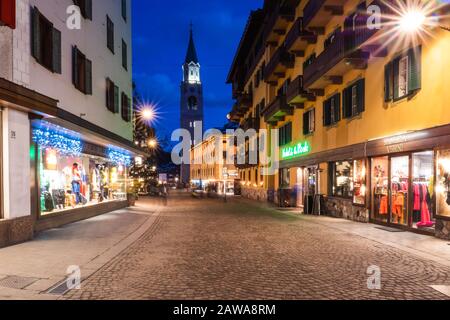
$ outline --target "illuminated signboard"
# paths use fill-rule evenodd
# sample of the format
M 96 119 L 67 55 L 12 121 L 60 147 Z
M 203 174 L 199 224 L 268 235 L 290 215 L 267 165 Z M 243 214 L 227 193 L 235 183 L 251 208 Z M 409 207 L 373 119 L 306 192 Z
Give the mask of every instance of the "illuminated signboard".
M 310 144 L 306 141 L 305 142 L 301 142 L 295 145 L 286 147 L 283 147 L 281 151 L 281 157 L 283 160 L 290 159 L 302 156 L 307 154 L 311 152 L 311 148 Z

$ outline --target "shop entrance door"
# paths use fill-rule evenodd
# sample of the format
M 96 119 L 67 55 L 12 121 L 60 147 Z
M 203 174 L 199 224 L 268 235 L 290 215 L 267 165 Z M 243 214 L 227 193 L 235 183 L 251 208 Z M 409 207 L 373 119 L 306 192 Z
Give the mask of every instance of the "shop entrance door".
M 409 224 L 409 200 L 409 191 L 410 179 L 409 170 L 410 166 L 409 161 L 409 156 L 401 156 L 397 157 L 391 157 L 390 161 L 391 165 L 390 174 L 390 222 L 395 225 L 408 226 Z

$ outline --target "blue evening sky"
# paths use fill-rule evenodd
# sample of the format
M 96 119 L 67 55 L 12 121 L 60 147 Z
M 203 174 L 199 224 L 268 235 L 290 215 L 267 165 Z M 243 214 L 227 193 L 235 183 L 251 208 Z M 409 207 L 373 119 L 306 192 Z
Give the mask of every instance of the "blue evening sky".
M 187 50 L 189 35 L 189 25 L 192 20 L 194 27 L 194 37 L 201 66 L 202 80 L 204 88 L 205 112 L 205 128 L 220 127 L 227 122 L 226 117 L 232 106 L 231 87 L 225 84 L 226 78 L 250 11 L 258 8 L 263 5 L 263 0 L 133 0 L 133 77 L 142 96 L 147 100 L 157 102 L 160 110 L 160 119 L 156 125 L 159 135 L 169 134 L 175 129 L 179 127 L 179 106 L 180 92 L 179 88 L 182 77 L 182 66 Z

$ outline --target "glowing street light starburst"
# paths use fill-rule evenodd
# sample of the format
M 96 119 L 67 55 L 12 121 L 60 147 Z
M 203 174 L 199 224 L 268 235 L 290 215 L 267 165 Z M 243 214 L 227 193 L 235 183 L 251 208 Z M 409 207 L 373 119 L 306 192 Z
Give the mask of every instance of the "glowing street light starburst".
M 151 103 L 143 102 L 138 105 L 137 110 L 137 121 L 140 121 L 149 124 L 151 124 L 155 122 L 159 119 L 159 114 L 157 105 L 155 103 Z

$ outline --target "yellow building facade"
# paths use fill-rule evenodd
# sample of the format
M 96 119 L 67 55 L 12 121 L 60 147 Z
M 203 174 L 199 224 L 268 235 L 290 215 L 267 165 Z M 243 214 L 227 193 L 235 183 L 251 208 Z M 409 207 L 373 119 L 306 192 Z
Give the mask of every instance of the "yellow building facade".
M 235 146 L 228 147 L 228 137 L 225 133 L 223 136 L 210 136 L 200 143 L 191 148 L 190 157 L 190 167 L 191 187 L 221 194 L 234 195 L 235 191 L 235 185 L 238 181 L 238 172 L 234 164 L 227 160 L 227 150 L 231 150 L 228 155 L 232 158 Z M 221 150 L 217 143 L 222 143 Z M 223 140 L 218 142 L 219 139 Z
M 372 222 L 450 238 L 450 139 L 450 90 L 446 90 L 450 79 L 450 59 L 446 59 L 450 48 L 450 32 L 435 26 L 416 33 L 408 33 L 392 18 L 399 15 L 382 1 L 335 0 L 301 1 L 265 1 L 264 6 L 251 14 L 228 78 L 236 103 L 230 114 L 230 118 L 240 123 L 243 129 L 253 125 L 258 129 L 279 129 L 279 142 L 280 168 L 274 176 L 259 176 L 260 166 L 239 166 L 244 196 L 272 201 L 281 206 L 299 207 L 303 213 L 320 213 L 365 222 Z M 436 0 L 436 14 L 448 14 L 448 6 L 439 6 Z

